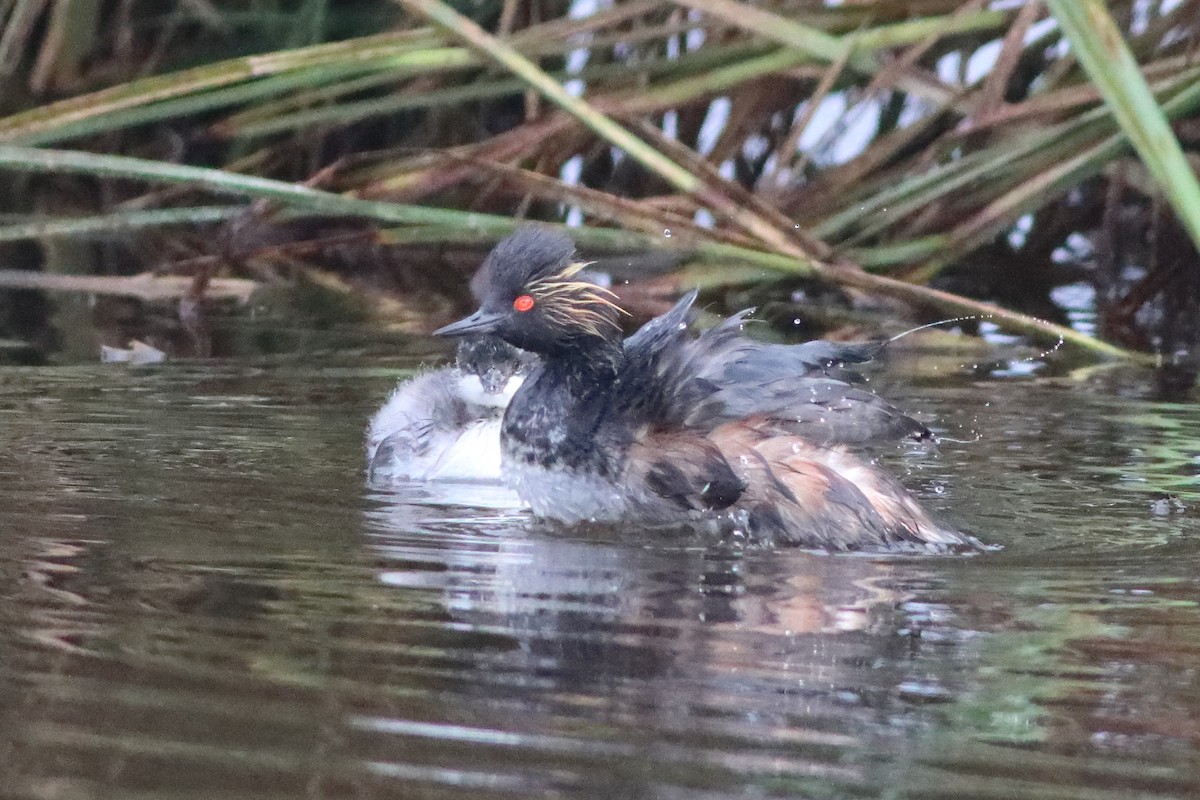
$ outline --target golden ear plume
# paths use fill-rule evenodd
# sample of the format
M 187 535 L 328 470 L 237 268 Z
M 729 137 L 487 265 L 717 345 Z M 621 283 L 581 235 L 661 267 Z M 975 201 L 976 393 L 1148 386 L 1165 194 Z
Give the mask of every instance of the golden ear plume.
M 619 327 L 615 317 L 629 314 L 617 304 L 615 293 L 592 282 L 572 279 L 590 262 L 576 262 L 569 265 L 558 273 L 531 283 L 526 287 L 529 293 L 535 297 L 548 321 L 557 326 L 567 330 L 576 329 L 598 337 L 605 336 L 605 328 L 619 333 Z

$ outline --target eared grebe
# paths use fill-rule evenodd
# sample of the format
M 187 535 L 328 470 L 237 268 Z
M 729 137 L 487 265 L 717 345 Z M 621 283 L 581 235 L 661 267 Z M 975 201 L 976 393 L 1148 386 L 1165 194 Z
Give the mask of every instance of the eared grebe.
M 458 341 L 455 366 L 428 371 L 400 384 L 369 422 L 366 446 L 367 478 L 375 484 L 407 480 L 488 481 L 499 482 L 501 476 L 500 429 L 503 412 L 529 370 L 534 359 L 494 336 L 469 336 Z
M 504 415 L 501 442 L 503 476 L 537 515 L 565 522 L 629 520 L 662 526 L 714 521 L 723 530 L 740 530 L 754 540 L 833 549 L 891 548 L 967 549 L 979 546 L 975 539 L 934 521 L 897 482 L 837 444 L 893 434 L 927 438 L 929 431 L 871 394 L 835 378 L 842 364 L 869 359 L 873 348 L 820 342 L 792 347 L 754 343 L 740 335 L 741 314 L 696 339 L 686 331 L 695 292 L 623 342 L 618 319 L 622 312 L 610 291 L 580 279 L 572 240 L 555 232 L 529 226 L 500 242 L 488 257 L 475 284 L 482 305 L 474 315 L 436 331 L 441 335 L 490 333 L 543 358 L 513 398 Z

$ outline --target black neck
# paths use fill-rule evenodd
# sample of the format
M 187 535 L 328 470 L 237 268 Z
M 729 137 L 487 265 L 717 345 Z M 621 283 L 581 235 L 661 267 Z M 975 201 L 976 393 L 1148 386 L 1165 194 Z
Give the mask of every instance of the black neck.
M 593 341 L 587 349 L 543 354 L 543 364 L 519 390 L 506 411 L 503 429 L 503 445 L 510 456 L 523 462 L 547 467 L 588 468 L 606 474 L 611 447 L 603 430 L 613 385 L 624 359 L 622 344 Z
M 606 385 L 614 379 L 624 360 L 624 351 L 621 341 L 611 342 L 597 337 L 571 343 L 559 350 L 544 354 L 543 359 L 548 368 L 552 367 L 555 374 L 577 387 L 577 393 L 586 393 L 595 385 Z

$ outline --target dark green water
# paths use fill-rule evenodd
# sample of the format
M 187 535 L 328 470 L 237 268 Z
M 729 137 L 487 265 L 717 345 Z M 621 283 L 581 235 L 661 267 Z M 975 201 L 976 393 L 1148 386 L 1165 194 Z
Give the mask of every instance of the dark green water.
M 0 794 L 6 798 L 939 798 L 1193 798 L 1200 772 L 1200 408 L 1116 398 L 1112 392 L 1016 379 L 990 382 L 932 381 L 891 392 L 954 439 L 934 457 L 898 459 L 927 504 L 1005 550 L 973 558 L 870 558 L 708 548 L 630 528 L 600 542 L 541 531 L 513 512 L 456 509 L 367 492 L 361 483 L 359 446 L 365 419 L 393 382 L 376 362 L 328 358 L 289 364 L 168 365 L 153 369 L 78 367 L 0 370 Z

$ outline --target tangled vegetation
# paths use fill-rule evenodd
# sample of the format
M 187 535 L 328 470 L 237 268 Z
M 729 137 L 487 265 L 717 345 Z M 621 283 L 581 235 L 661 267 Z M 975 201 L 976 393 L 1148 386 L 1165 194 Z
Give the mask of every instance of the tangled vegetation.
M 417 256 L 435 244 L 484 245 L 511 229 L 520 217 L 587 223 L 574 234 L 588 253 L 672 250 L 690 282 L 720 288 L 797 275 L 898 298 L 945 313 L 994 313 L 1011 329 L 1120 356 L 1134 350 L 1194 361 L 1200 330 L 1200 197 L 1191 160 L 1200 135 L 1200 0 L 864 0 L 835 4 L 819 0 L 570 2 L 550 0 L 291 2 L 0 0 L 0 169 L 6 182 L 0 252 L 24 269 L 0 272 L 0 288 L 44 286 L 61 242 L 99 239 L 120 250 L 120 272 L 182 273 L 185 310 L 211 291 L 241 292 L 223 273 L 262 282 L 277 274 L 279 262 L 324 270 L 378 255 L 391 268 L 420 274 Z M 1095 334 L 1041 319 L 1059 313 L 1049 294 L 1064 283 L 1094 287 L 1099 321 Z M 444 276 L 424 275 L 421 296 L 441 290 Z M 222 235 L 182 235 L 215 224 Z

